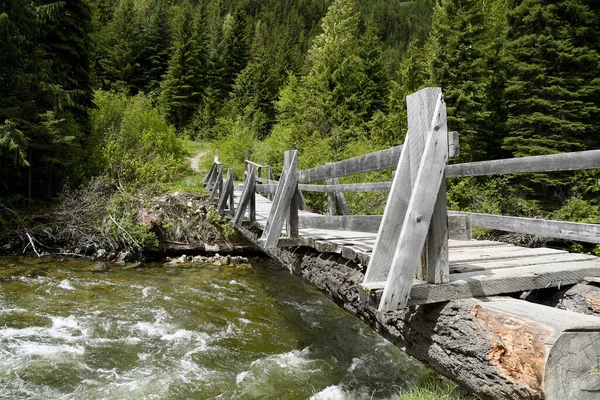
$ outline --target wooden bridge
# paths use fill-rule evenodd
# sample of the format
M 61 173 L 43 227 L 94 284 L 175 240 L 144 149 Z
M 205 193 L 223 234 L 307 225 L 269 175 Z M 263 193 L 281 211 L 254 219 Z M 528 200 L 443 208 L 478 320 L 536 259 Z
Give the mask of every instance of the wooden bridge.
M 233 170 L 228 168 L 227 179 L 223 175 L 224 167 L 217 157 L 204 182 L 214 201 L 218 200 L 218 213 L 231 215 L 234 226 L 240 226 L 245 220 L 261 229 L 262 235 L 256 244 L 265 249 L 290 246 L 308 246 L 325 253 L 337 253 L 367 268 L 362 285 L 368 301 L 378 303 L 379 311 L 392 310 L 411 305 L 446 301 L 459 298 L 480 297 L 574 284 L 590 277 L 600 277 L 600 258 L 548 248 L 527 248 L 495 241 L 471 239 L 472 226 L 585 242 L 600 243 L 600 225 L 449 211 L 446 207 L 445 178 L 504 174 L 567 171 L 600 168 L 600 150 L 448 165 L 447 159 L 458 155 L 458 134 L 447 131 L 445 103 L 439 88 L 427 88 L 407 97 L 409 130 L 404 145 L 298 172 L 298 152 L 293 150 L 284 153 L 284 170 L 279 180 L 274 179 L 272 168 L 247 160 L 244 185 L 236 187 L 233 181 Z M 344 192 L 375 192 L 390 192 L 383 216 L 350 215 Z M 337 178 L 354 174 L 395 168 L 393 182 L 340 184 Z M 328 216 L 307 211 L 302 193 L 308 191 L 328 193 Z M 310 183 L 323 180 L 326 184 Z

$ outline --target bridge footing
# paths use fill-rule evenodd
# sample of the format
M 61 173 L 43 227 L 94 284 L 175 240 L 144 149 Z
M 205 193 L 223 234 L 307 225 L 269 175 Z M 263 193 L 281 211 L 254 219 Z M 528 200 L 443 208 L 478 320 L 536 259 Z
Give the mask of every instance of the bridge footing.
M 288 269 L 325 294 L 341 307 L 359 318 L 383 336 L 412 356 L 484 399 L 596 399 L 600 385 L 597 361 L 600 357 L 600 318 L 545 306 L 510 297 L 500 297 L 455 300 L 442 303 L 413 306 L 398 311 L 380 312 L 373 305 L 363 302 L 360 287 L 364 274 L 363 267 L 336 254 L 320 253 L 305 247 L 288 247 L 264 250 L 270 256 L 278 260 Z M 242 233 L 257 244 L 258 231 L 242 227 Z

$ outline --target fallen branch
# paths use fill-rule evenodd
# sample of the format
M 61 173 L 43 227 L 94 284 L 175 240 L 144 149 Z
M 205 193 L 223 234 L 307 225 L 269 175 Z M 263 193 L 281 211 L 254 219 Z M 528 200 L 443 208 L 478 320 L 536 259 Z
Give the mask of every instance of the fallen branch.
M 29 242 L 34 251 L 38 257 L 42 257 L 41 256 L 37 250 L 33 242 L 33 239 L 31 235 L 27 232 L 25 233 L 29 240 Z M 25 246 L 24 253 L 25 251 L 28 246 L 26 248 Z

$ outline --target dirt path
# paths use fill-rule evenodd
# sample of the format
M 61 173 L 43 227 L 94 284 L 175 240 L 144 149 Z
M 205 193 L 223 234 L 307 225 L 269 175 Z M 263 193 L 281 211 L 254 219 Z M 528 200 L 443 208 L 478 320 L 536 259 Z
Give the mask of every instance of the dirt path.
M 199 163 L 201 159 L 207 153 L 206 151 L 202 151 L 192 156 L 194 157 L 189 158 L 191 167 L 195 172 L 200 172 L 199 167 Z

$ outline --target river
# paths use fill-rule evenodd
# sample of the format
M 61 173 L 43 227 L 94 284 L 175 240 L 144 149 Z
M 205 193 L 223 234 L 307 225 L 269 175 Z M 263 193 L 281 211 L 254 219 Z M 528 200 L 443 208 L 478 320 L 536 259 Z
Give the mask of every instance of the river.
M 0 399 L 361 399 L 392 399 L 399 390 L 418 386 L 438 377 L 378 335 L 369 328 L 279 266 L 266 262 L 229 267 L 204 264 L 146 264 L 134 268 L 116 265 L 106 272 L 94 272 L 94 263 L 74 260 L 2 258 L 0 262 Z

